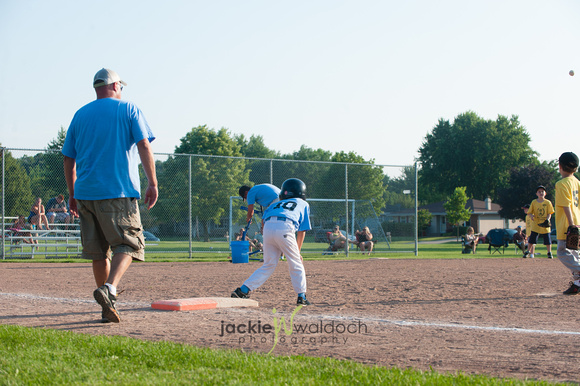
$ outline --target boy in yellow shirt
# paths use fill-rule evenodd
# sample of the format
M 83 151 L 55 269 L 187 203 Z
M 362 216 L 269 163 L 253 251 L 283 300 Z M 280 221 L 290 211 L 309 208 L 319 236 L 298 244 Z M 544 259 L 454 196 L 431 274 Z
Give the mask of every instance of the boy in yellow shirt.
M 551 216 L 554 212 L 553 206 L 550 200 L 545 199 L 546 193 L 545 186 L 541 185 L 536 188 L 536 194 L 538 198 L 531 203 L 528 212 L 532 220 L 532 225 L 531 232 L 529 236 L 529 245 L 528 250 L 530 254 L 530 258 L 534 258 L 535 249 L 535 245 L 539 236 L 542 235 L 544 240 L 544 244 L 547 249 L 547 257 L 551 259 L 552 257 L 551 251 L 550 222 Z
M 572 272 L 573 280 L 570 284 L 570 287 L 562 294 L 569 295 L 576 295 L 580 290 L 580 263 L 579 250 L 566 249 L 566 236 L 569 227 L 577 227 L 580 223 L 579 195 L 580 186 L 580 182 L 574 175 L 578 168 L 579 159 L 573 152 L 564 152 L 559 159 L 559 171 L 562 177 L 556 184 L 556 211 L 555 215 L 557 234 L 557 255 L 560 261 Z

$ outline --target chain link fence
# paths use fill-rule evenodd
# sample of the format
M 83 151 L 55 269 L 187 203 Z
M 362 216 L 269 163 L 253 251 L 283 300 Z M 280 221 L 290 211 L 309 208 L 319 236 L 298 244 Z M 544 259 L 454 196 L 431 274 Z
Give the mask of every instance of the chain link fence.
M 239 186 L 269 183 L 279 186 L 288 178 L 299 178 L 306 183 L 308 201 L 311 207 L 313 229 L 307 233 L 303 251 L 304 256 L 324 253 L 328 246 L 327 234 L 338 224 L 352 242 L 356 232 L 366 226 L 371 230 L 375 243 L 373 252 L 417 252 L 416 210 L 417 166 L 396 166 L 350 163 L 305 161 L 156 153 L 155 158 L 159 189 L 159 201 L 151 210 L 140 208 L 146 239 L 146 251 L 149 256 L 193 257 L 211 252 L 230 254 L 229 244 L 245 225 L 245 204 L 237 194 Z M 4 233 L 2 240 L 3 258 L 12 258 L 16 240 L 5 237 L 18 215 L 28 217 L 35 199 L 40 197 L 44 205 L 51 199 L 62 194 L 68 202 L 68 194 L 63 171 L 63 156 L 59 151 L 0 148 L 2 158 L 1 211 Z M 260 217 L 258 213 L 247 235 L 260 242 Z M 335 252 L 338 254 L 360 253 L 354 243 L 349 247 Z M 24 256 L 33 248 L 20 241 L 19 251 Z M 74 225 L 50 224 L 53 229 L 74 229 Z M 143 193 L 147 184 L 146 177 L 141 173 Z M 27 229 L 34 230 L 34 224 L 27 224 Z M 63 253 L 71 248 L 66 246 Z

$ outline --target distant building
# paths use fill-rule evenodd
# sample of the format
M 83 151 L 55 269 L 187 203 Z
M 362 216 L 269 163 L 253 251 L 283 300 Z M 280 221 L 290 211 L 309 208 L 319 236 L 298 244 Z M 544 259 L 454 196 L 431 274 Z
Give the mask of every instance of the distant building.
M 471 218 L 465 224 L 465 226 L 472 226 L 476 233 L 481 233 L 485 235 L 490 229 L 499 228 L 514 228 L 520 225 L 525 229 L 525 223 L 520 220 L 505 219 L 500 217 L 499 211 L 502 207 L 498 204 L 492 203 L 489 197 L 485 201 L 473 199 L 468 200 L 465 207 L 470 209 L 472 212 Z M 446 220 L 446 212 L 444 208 L 445 201 L 421 206 L 417 209 L 427 209 L 432 215 L 431 225 L 426 229 L 425 234 L 429 236 L 439 236 L 445 233 L 451 232 L 453 224 L 448 224 Z M 414 221 L 414 215 L 413 210 L 408 209 L 404 209 L 399 211 L 390 211 L 386 212 L 381 216 L 383 220 L 405 223 Z

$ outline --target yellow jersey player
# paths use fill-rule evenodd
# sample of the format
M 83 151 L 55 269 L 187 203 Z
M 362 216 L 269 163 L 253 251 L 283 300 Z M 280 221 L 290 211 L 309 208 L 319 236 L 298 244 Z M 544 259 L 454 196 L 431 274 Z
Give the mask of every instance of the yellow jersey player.
M 555 215 L 557 234 L 557 255 L 560 261 L 571 271 L 573 278 L 569 288 L 562 293 L 566 295 L 574 295 L 578 293 L 580 289 L 580 259 L 578 250 L 568 249 L 566 246 L 566 237 L 569 227 L 577 227 L 580 223 L 579 195 L 580 186 L 580 182 L 574 175 L 578 168 L 578 158 L 573 152 L 564 152 L 559 159 L 559 171 L 562 177 L 556 184 L 556 210 Z
M 528 213 L 531 217 L 532 221 L 532 227 L 528 242 L 529 244 L 529 254 L 530 258 L 534 258 L 535 246 L 540 235 L 543 237 L 545 245 L 547 249 L 547 257 L 552 258 L 551 250 L 550 223 L 551 215 L 555 212 L 551 201 L 545 198 L 546 194 L 545 186 L 541 185 L 536 188 L 536 194 L 538 198 L 531 203 Z

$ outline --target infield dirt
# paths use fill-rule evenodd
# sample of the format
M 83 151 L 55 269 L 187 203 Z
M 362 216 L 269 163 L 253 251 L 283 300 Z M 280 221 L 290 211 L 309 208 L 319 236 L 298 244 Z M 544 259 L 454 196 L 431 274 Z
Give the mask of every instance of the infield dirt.
M 580 382 L 580 365 L 576 351 L 580 344 L 580 296 L 565 296 L 561 294 L 568 286 L 571 275 L 558 260 L 506 258 L 501 259 L 451 260 L 379 259 L 343 261 L 305 261 L 309 299 L 314 304 L 296 311 L 296 294 L 292 291 L 286 262 L 281 262 L 274 274 L 264 286 L 250 295 L 260 303 L 258 308 L 231 308 L 196 311 L 161 311 L 150 308 L 153 301 L 197 297 L 226 297 L 261 264 L 201 263 L 135 263 L 129 269 L 121 282 L 118 308 L 122 319 L 120 324 L 100 324 L 100 307 L 92 299 L 94 284 L 90 263 L 0 263 L 0 323 L 73 331 L 80 333 L 127 336 L 139 339 L 172 341 L 214 348 L 228 348 L 281 355 L 304 355 L 347 359 L 369 364 L 445 372 L 459 371 L 493 376 Z M 293 313 L 293 331 L 287 334 L 283 328 L 277 331 L 283 316 L 289 329 Z

